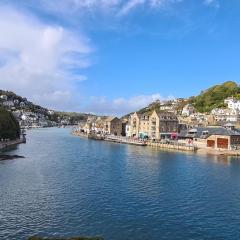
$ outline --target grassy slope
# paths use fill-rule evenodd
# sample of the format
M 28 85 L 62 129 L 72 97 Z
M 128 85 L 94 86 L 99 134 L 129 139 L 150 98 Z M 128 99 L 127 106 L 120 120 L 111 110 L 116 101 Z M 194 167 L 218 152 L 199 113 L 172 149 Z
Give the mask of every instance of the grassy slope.
M 239 85 L 235 82 L 231 81 L 229 81 L 220 85 L 216 85 L 210 88 L 203 92 L 198 96 L 191 99 L 191 101 L 196 108 L 199 112 L 210 112 L 212 109 L 220 107 L 225 107 L 224 104 L 224 100 L 227 98 L 232 96 L 237 98 L 240 99 L 240 89 Z

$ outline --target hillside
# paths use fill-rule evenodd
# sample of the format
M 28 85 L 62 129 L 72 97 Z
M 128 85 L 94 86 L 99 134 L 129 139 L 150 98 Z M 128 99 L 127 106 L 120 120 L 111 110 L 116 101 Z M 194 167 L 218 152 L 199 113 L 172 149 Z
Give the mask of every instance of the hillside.
M 28 119 L 26 124 L 31 125 L 33 121 L 36 126 L 36 122 L 47 122 L 48 126 L 53 126 L 57 124 L 71 125 L 75 124 L 79 121 L 86 120 L 89 114 L 54 111 L 48 109 L 35 104 L 29 101 L 25 98 L 18 95 L 13 92 L 9 91 L 0 90 L 0 106 L 6 109 L 11 111 L 17 117 L 20 122 L 23 116 L 27 114 Z
M 18 122 L 15 118 L 11 112 L 9 112 L 1 107 L 0 108 L 0 139 L 14 139 L 19 138 L 20 134 L 20 128 Z
M 225 107 L 224 104 L 224 100 L 229 97 L 234 97 L 238 99 L 240 99 L 240 88 L 238 83 L 231 81 L 229 81 L 222 84 L 213 86 L 205 91 L 204 91 L 198 96 L 191 98 L 190 102 L 192 103 L 197 110 L 198 111 L 202 113 L 206 112 L 210 112 L 212 109 L 221 107 Z
M 239 84 L 233 81 L 228 81 L 222 84 L 216 85 L 206 90 L 201 92 L 198 96 L 193 96 L 185 99 L 183 98 L 178 98 L 178 99 L 161 102 L 158 100 L 141 109 L 136 112 L 141 113 L 146 113 L 155 110 L 171 111 L 180 114 L 183 108 L 186 104 L 191 103 L 195 107 L 198 112 L 203 113 L 209 113 L 212 109 L 217 108 L 226 107 L 224 104 L 224 100 L 229 97 L 234 97 L 240 100 L 240 88 Z M 131 112 L 123 117 L 124 118 L 129 118 Z

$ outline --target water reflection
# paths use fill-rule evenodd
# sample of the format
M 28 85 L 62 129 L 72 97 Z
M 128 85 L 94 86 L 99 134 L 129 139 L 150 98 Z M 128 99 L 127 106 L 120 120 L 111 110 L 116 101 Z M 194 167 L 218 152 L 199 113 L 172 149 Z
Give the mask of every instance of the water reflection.
M 72 136 L 67 129 L 49 129 L 29 132 L 27 145 L 21 145 L 10 153 L 26 156 L 26 159 L 9 162 L 0 165 L 0 192 L 1 196 L 0 213 L 0 240 L 7 240 L 11 239 L 24 240 L 29 236 L 37 234 L 54 236 L 59 235 L 65 236 L 82 235 L 102 235 L 107 240 L 128 240 L 133 239 L 142 240 L 149 239 L 153 240 L 166 239 L 182 240 L 223 239 L 237 239 L 240 231 L 240 165 L 238 159 L 224 156 L 206 156 L 190 153 L 163 151 L 156 148 L 114 144 L 103 142 L 91 141 Z

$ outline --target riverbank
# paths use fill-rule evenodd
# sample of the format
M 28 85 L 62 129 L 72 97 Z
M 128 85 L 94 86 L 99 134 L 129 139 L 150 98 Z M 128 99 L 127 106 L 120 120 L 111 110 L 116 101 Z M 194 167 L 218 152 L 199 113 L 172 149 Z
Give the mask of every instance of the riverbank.
M 78 237 L 66 238 L 62 238 L 58 237 L 60 238 L 53 237 L 55 238 L 37 237 L 30 237 L 29 240 L 104 240 L 103 238 L 99 237 Z
M 104 136 L 93 134 L 89 134 L 73 131 L 73 135 L 74 135 L 91 139 L 100 140 L 117 143 L 122 144 L 126 144 L 142 146 L 148 146 L 166 150 L 178 151 L 193 152 L 203 155 L 215 155 L 220 156 L 218 155 L 229 156 L 240 156 L 240 151 L 236 150 L 219 149 L 215 149 L 204 147 L 200 148 L 194 145 L 190 145 L 185 143 L 175 141 L 171 141 L 167 143 L 156 141 L 155 142 L 150 140 L 143 141 L 138 139 L 134 139 L 126 137 L 115 136 L 109 135 Z
M 181 144 L 177 142 L 170 143 L 166 143 L 156 142 L 148 141 L 147 144 L 148 146 L 155 147 L 163 149 L 176 150 L 184 151 L 193 152 L 197 151 L 197 148 L 191 145 Z
M 0 151 L 2 151 L 12 146 L 18 145 L 19 144 L 26 143 L 26 141 L 25 137 L 22 137 L 19 139 L 8 141 L 0 142 Z
M 192 152 L 196 151 L 196 148 L 193 146 L 188 145 L 176 142 L 163 143 L 159 142 L 155 142 L 148 140 L 143 140 L 126 137 L 109 135 L 102 136 L 102 135 L 91 134 L 81 133 L 83 132 L 72 131 L 73 135 L 87 138 L 91 139 L 100 140 L 117 143 L 121 144 L 125 144 L 141 146 L 148 146 L 160 148 L 165 149 L 173 150 L 188 151 Z
M 205 148 L 201 148 L 197 150 L 197 153 L 203 155 L 207 155 L 224 156 L 232 156 L 239 157 L 240 155 L 240 151 L 234 150 L 217 149 Z
M 17 159 L 24 158 L 23 156 L 15 155 L 4 155 L 6 154 L 2 155 L 0 153 L 0 161 L 11 160 Z

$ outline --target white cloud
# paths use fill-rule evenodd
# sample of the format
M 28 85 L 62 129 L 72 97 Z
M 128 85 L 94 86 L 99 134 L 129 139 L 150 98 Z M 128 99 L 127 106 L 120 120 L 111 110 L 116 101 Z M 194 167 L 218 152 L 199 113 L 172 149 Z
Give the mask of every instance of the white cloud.
M 147 1 L 145 0 L 131 0 L 127 2 L 122 8 L 119 12 L 118 15 L 121 15 L 119 16 L 127 14 L 132 10 L 140 5 L 142 5 Z
M 92 50 L 88 39 L 83 36 L 77 36 L 73 33 L 60 26 L 53 26 L 39 22 L 37 19 L 29 15 L 17 12 L 9 8 L 0 7 L 0 88 L 14 91 L 33 100 L 40 104 L 45 104 L 49 107 L 57 108 L 58 107 L 63 108 L 68 104 L 57 102 L 62 98 L 69 101 L 72 99 L 68 94 L 75 95 L 74 89 L 75 83 L 81 80 L 85 80 L 87 77 L 80 74 L 72 73 L 72 70 L 88 67 L 91 63 L 89 56 Z
M 149 95 L 140 95 L 129 98 L 122 98 L 122 97 L 111 100 L 109 100 L 105 97 L 92 97 L 89 104 L 85 106 L 85 110 L 94 113 L 98 114 L 115 115 L 121 116 L 126 114 L 132 112 L 136 111 L 142 108 L 147 106 L 154 101 L 159 100 L 165 100 L 174 99 L 173 95 L 168 97 L 163 97 L 158 93 L 155 94 Z
M 219 2 L 217 1 L 219 0 L 204 0 L 204 4 L 208 6 L 212 6 L 216 8 L 219 8 L 220 6 Z
M 185 0 L 61 0 L 63 1 L 55 0 L 39 0 L 39 6 L 47 11 L 58 13 L 60 12 L 65 15 L 70 14 L 74 14 L 78 17 L 84 15 L 89 17 L 94 15 L 99 12 L 113 16 L 123 16 L 133 11 L 139 7 L 144 5 L 147 8 L 155 9 L 159 9 L 164 7 L 170 4 L 174 4 L 179 2 L 183 2 Z M 36 6 L 35 1 L 29 0 L 32 4 L 35 9 Z

